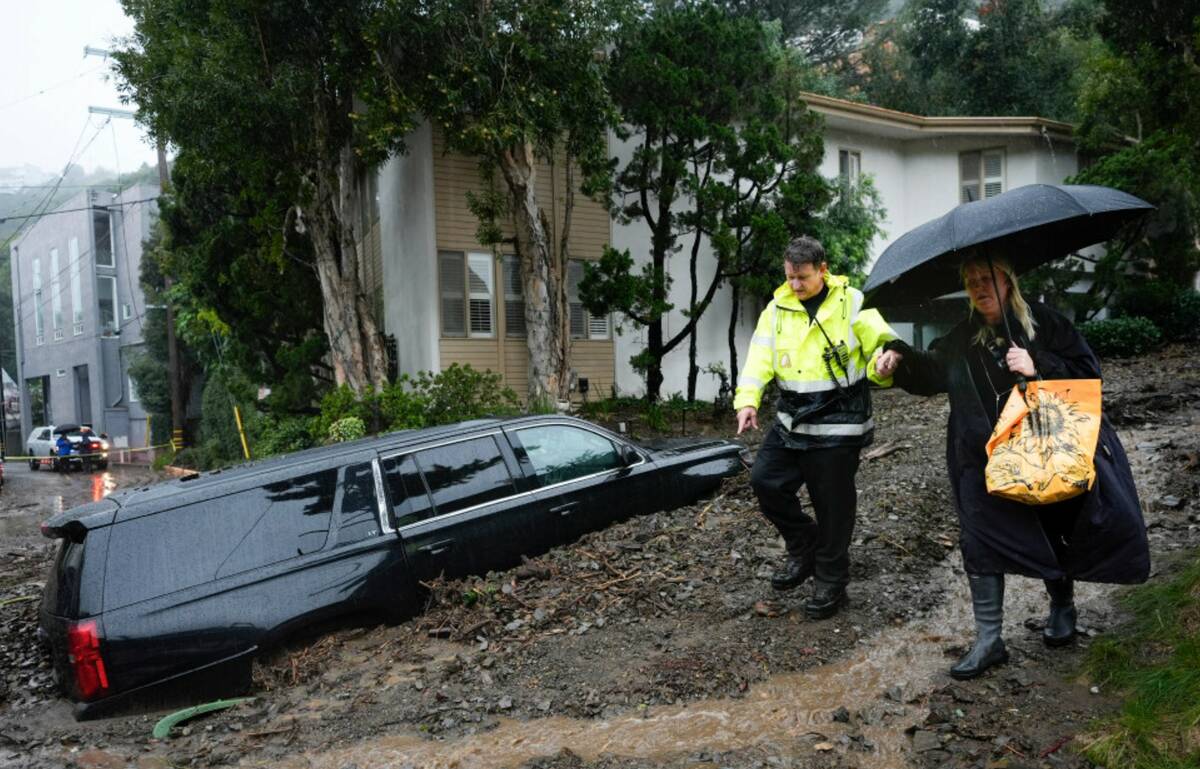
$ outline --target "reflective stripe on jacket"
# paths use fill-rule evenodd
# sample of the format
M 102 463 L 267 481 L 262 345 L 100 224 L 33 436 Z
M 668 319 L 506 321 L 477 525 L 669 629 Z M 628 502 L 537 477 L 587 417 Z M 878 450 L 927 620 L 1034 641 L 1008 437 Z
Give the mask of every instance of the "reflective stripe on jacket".
M 748 406 L 759 407 L 763 388 L 774 379 L 780 390 L 777 421 L 781 432 L 792 448 L 815 448 L 869 444 L 874 431 L 867 380 L 890 387 L 892 378 L 882 379 L 874 371 L 874 362 L 885 344 L 897 336 L 875 309 L 862 310 L 863 294 L 850 286 L 847 277 L 826 274 L 827 296 L 817 312 L 815 324 L 786 282 L 775 291 L 773 299 L 760 316 L 738 384 L 734 402 L 735 410 Z M 827 354 L 832 345 L 845 344 L 843 356 Z

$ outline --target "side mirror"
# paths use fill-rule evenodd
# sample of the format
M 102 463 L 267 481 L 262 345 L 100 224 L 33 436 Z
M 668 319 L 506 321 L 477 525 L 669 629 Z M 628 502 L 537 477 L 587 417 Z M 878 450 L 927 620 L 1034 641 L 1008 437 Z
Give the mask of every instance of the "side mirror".
M 619 448 L 619 455 L 622 462 L 623 466 L 628 467 L 635 464 L 641 460 L 641 456 L 637 450 L 626 444 L 621 444 Z

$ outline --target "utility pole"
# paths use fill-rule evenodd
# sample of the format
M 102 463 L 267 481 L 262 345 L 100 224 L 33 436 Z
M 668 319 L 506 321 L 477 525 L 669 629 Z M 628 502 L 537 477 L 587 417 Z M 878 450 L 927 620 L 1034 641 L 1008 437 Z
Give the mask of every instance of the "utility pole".
M 168 374 L 171 405 L 172 433 L 171 441 L 173 449 L 177 451 L 185 446 L 184 430 L 185 420 L 185 405 L 173 310 L 170 301 L 164 297 L 165 318 L 168 353 Z M 162 196 L 168 194 L 170 189 L 169 171 L 166 157 L 165 144 L 161 138 L 156 142 L 160 190 Z M 93 107 L 89 107 L 89 113 L 132 119 L 137 118 L 134 111 Z M 97 55 L 106 58 L 112 53 L 107 50 L 85 45 L 85 56 Z M 168 292 L 172 285 L 171 277 L 164 274 L 164 293 Z

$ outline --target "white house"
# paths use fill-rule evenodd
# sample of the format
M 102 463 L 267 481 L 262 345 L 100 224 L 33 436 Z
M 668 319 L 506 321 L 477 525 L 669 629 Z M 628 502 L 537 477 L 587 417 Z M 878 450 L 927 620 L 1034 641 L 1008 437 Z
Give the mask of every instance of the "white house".
M 444 151 L 438 130 L 426 124 L 409 136 L 410 152 L 380 168 L 375 221 L 366 227 L 373 247 L 364 250 L 378 265 L 373 274 L 380 276 L 372 291 L 381 295 L 384 330 L 394 338 L 399 371 L 439 370 L 456 361 L 499 372 L 519 392 L 524 392 L 527 363 L 520 293 L 509 258 L 494 259 L 475 239 L 476 223 L 465 202 L 466 192 L 482 188 L 475 160 Z M 1071 125 L 1034 117 L 925 117 L 813 94 L 806 97 L 809 107 L 825 118 L 825 155 L 820 172 L 826 176 L 871 174 L 887 212 L 882 235 L 871 251 L 876 255 L 901 234 L 967 200 L 991 196 L 1029 183 L 1059 183 L 1078 170 Z M 644 393 L 644 382 L 628 361 L 644 347 L 645 330 L 622 326 L 620 318 L 590 317 L 578 302 L 571 302 L 572 366 L 580 380 L 588 380 L 591 397 Z M 577 195 L 572 221 L 572 288 L 581 270 L 574 260 L 598 259 L 606 243 L 629 252 L 639 264 L 650 260 L 649 230 L 641 223 L 622 225 L 611 221 L 600 206 Z M 728 366 L 728 328 L 732 294 L 723 286 L 699 324 L 697 362 L 702 368 L 715 362 Z M 558 242 L 565 182 L 563 168 L 542 163 L 539 197 L 556 202 L 549 209 L 552 242 Z M 664 395 L 686 390 L 688 355 L 686 342 L 670 353 L 664 361 Z M 680 253 L 670 266 L 674 279 L 670 300 L 679 308 L 687 308 L 689 287 L 687 254 Z M 760 308 L 743 301 L 736 332 L 740 363 Z M 922 327 L 893 318 L 897 332 L 922 343 Z M 719 385 L 716 377 L 701 375 L 697 396 L 712 399 Z M 665 319 L 667 337 L 687 324 L 678 308 Z M 610 136 L 610 149 L 622 162 L 628 159 L 632 146 Z M 700 285 L 705 287 L 712 274 L 712 260 L 701 260 Z
M 1078 170 L 1071 125 L 1035 117 L 925 117 L 810 93 L 806 98 L 809 108 L 824 116 L 825 155 L 819 171 L 825 176 L 870 174 L 888 214 L 882 224 L 884 234 L 871 248 L 874 257 L 907 231 L 943 214 L 961 202 L 997 195 L 1008 189 L 1032 183 L 1060 183 Z M 729 288 L 722 288 L 700 321 L 697 342 L 697 363 L 702 369 L 713 362 L 728 366 L 728 327 L 731 297 Z M 616 383 L 621 393 L 644 393 L 643 380 L 629 364 L 630 357 L 645 347 L 645 330 L 626 329 L 615 337 Z M 625 226 L 613 223 L 613 246 L 628 250 L 640 264 L 648 262 L 650 246 L 647 228 L 636 224 Z M 664 395 L 687 389 L 688 351 L 685 343 L 670 353 L 664 361 Z M 670 270 L 675 277 L 670 299 L 676 308 L 687 308 L 690 285 L 685 254 L 680 253 Z M 741 365 L 761 307 L 742 302 L 737 343 Z M 921 327 L 902 319 L 889 318 L 897 332 L 916 343 L 929 342 Z M 715 396 L 719 381 L 714 377 L 701 374 L 696 395 L 707 400 Z M 678 309 L 668 316 L 665 336 L 686 325 L 687 319 Z M 701 261 L 700 285 L 705 287 L 712 274 L 712 259 Z M 613 143 L 617 155 L 625 162 L 632 149 Z

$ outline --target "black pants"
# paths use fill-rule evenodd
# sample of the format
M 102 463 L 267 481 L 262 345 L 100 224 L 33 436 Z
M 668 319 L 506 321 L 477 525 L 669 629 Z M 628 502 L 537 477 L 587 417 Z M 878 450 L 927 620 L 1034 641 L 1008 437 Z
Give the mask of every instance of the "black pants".
M 856 498 L 855 477 L 859 464 L 860 447 L 803 450 L 789 449 L 772 426 L 759 450 L 752 469 L 751 482 L 765 517 L 773 523 L 784 539 L 790 555 L 799 556 L 815 548 L 815 576 L 819 582 L 843 586 L 849 582 L 849 549 L 856 518 Z M 804 512 L 796 493 L 805 484 L 813 505 L 816 521 Z

